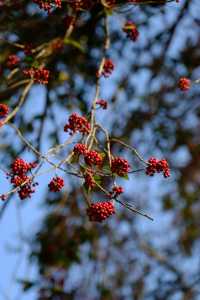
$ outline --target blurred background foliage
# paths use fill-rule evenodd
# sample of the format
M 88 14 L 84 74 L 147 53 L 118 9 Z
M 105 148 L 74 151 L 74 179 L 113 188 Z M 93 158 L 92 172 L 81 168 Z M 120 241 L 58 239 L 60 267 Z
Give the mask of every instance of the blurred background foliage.
M 125 300 L 134 299 L 175 300 L 200 299 L 200 204 L 199 200 L 200 180 L 200 104 L 199 100 L 200 86 L 194 85 L 188 93 L 182 93 L 177 87 L 178 80 L 182 75 L 194 80 L 199 78 L 200 44 L 200 11 L 199 0 L 181 0 L 179 4 L 173 2 L 163 5 L 120 6 L 112 11 L 109 18 L 111 45 L 109 55 L 115 64 L 115 71 L 111 77 L 101 82 L 101 96 L 109 102 L 109 109 L 105 112 L 98 111 L 98 117 L 109 129 L 111 134 L 136 147 L 146 160 L 151 155 L 168 158 L 172 171 L 172 177 L 166 181 L 158 176 L 148 179 L 143 173 L 139 176 L 131 175 L 130 181 L 125 182 L 126 192 L 123 198 L 135 203 L 154 216 L 156 226 L 144 218 L 139 217 L 120 207 L 116 215 L 103 224 L 94 224 L 89 222 L 85 214 L 85 208 L 78 178 L 67 178 L 67 191 L 54 197 L 46 192 L 46 196 L 41 200 L 46 212 L 37 234 L 30 237 L 30 264 L 37 264 L 39 268 L 38 276 L 33 280 L 27 276 L 21 281 L 24 291 L 36 288 L 35 299 L 46 300 L 82 299 L 87 300 Z M 41 151 L 57 142 L 61 143 L 67 137 L 62 135 L 63 127 L 69 113 L 75 110 L 84 114 L 88 113 L 94 93 L 96 68 L 101 56 L 104 34 L 102 22 L 102 6 L 96 6 L 89 12 L 84 11 L 79 14 L 75 30 L 62 48 L 54 52 L 48 50 L 41 59 L 52 73 L 48 86 L 39 88 L 40 93 L 32 94 L 12 122 L 21 129 L 25 137 Z M 30 43 L 36 47 L 62 37 L 66 29 L 66 15 L 71 13 L 68 5 L 64 3 L 63 8 L 54 10 L 49 16 L 30 1 L 20 0 L 2 7 L 0 13 L 0 60 L 1 66 L 0 99 L 15 108 L 21 87 L 11 88 L 6 84 L 9 71 L 5 66 L 7 57 L 12 53 L 23 57 L 22 49 L 15 47 L 14 43 L 25 44 Z M 7 167 L 16 156 L 26 154 L 27 150 L 10 129 L 5 128 L 1 133 L 1 165 Z M 137 24 L 140 34 L 138 42 L 134 43 L 127 39 L 122 30 L 125 20 L 132 20 Z M 11 83 L 22 80 L 22 75 L 19 71 Z M 6 213 L 7 202 L 1 205 L 1 215 Z M 116 144 L 112 151 L 123 151 Z M 131 162 L 136 165 L 135 159 L 127 154 Z M 24 60 L 24 66 L 35 58 L 30 56 L 28 62 Z M 35 100 L 39 110 L 34 109 Z

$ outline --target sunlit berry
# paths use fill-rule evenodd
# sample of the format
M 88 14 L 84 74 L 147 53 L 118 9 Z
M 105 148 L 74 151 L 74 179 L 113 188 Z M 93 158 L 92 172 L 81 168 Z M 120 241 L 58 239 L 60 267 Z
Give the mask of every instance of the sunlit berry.
M 115 209 L 114 205 L 112 201 L 104 201 L 102 202 L 94 203 L 90 205 L 90 206 L 87 210 L 87 214 L 89 218 L 90 221 L 97 222 L 101 222 L 105 220 L 109 217 L 115 213 Z
M 6 117 L 9 111 L 9 108 L 7 104 L 0 103 L 0 117 Z
M 57 176 L 53 178 L 48 185 L 50 191 L 53 192 L 57 192 L 61 191 L 61 190 L 64 186 L 64 182 L 63 178 Z
M 130 166 L 127 160 L 123 158 L 119 157 L 116 157 L 112 159 L 111 164 L 111 171 L 119 176 L 120 176 L 124 177 L 123 176 L 127 175 L 128 171 L 129 173 L 130 167 Z
M 139 32 L 135 24 L 131 21 L 127 21 L 123 27 L 123 31 L 127 34 L 127 37 L 131 40 L 135 42 L 135 40 L 136 42 L 139 36 Z
M 180 90 L 184 91 L 188 91 L 189 90 L 191 86 L 191 82 L 190 79 L 186 78 L 187 77 L 183 77 L 179 79 L 179 81 L 178 85 L 180 89 Z

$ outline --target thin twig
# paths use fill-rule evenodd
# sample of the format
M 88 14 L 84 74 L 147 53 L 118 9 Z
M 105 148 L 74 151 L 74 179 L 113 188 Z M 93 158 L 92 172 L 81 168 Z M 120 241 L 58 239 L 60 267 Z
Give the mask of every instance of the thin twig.
M 12 112 L 7 116 L 3 122 L 3 124 L 5 124 L 13 118 L 17 113 L 23 104 L 33 84 L 33 82 L 31 79 L 26 87 L 25 87 L 19 100 L 19 103 L 18 104 Z
M 148 164 L 141 156 L 135 148 L 118 139 L 116 138 L 111 138 L 110 141 L 116 142 L 120 144 L 134 152 L 135 154 L 141 162 L 142 162 L 146 165 Z
M 128 204 L 121 201 L 117 199 L 114 200 L 119 203 L 123 206 L 130 210 L 131 211 L 147 218 L 152 221 L 154 220 L 153 218 L 148 215 L 144 212 L 135 208 L 134 206 L 133 208 L 133 205 Z

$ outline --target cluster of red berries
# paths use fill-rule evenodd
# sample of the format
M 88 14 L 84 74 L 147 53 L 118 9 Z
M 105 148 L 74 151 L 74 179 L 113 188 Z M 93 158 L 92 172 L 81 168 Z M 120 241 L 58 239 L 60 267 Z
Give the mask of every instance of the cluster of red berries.
M 135 42 L 135 40 L 136 42 L 139 36 L 139 32 L 135 24 L 131 21 L 127 21 L 123 27 L 123 31 L 127 34 L 127 37 L 131 40 Z
M 117 175 L 122 177 L 127 175 L 127 174 L 130 170 L 130 166 L 127 160 L 123 158 L 119 157 L 116 157 L 112 159 L 111 164 L 111 169 L 112 173 L 118 174 Z
M 104 201 L 102 202 L 94 203 L 90 205 L 90 206 L 87 210 L 87 214 L 89 218 L 90 221 L 97 222 L 101 222 L 103 221 L 115 213 L 115 209 L 114 205 L 112 201 Z
M 163 172 L 163 176 L 166 178 L 170 176 L 170 171 L 168 163 L 166 160 L 166 159 L 159 160 L 154 157 L 153 157 L 148 160 L 148 166 L 146 168 L 146 174 L 150 176 L 152 176 L 156 173 L 160 173 Z
M 187 77 L 183 77 L 179 79 L 179 81 L 178 85 L 180 89 L 180 90 L 184 91 L 188 91 L 189 90 L 191 86 L 191 82 L 190 79 L 186 78 Z
M 87 189 L 92 189 L 94 188 L 96 184 L 94 179 L 92 170 L 87 170 L 87 171 L 84 175 L 84 177 L 85 183 L 84 183 Z
M 0 103 L 0 118 L 2 118 L 6 117 L 9 111 L 9 108 L 7 104 Z
M 7 64 L 6 62 L 8 68 L 12 68 L 16 66 L 20 61 L 20 59 L 17 55 L 13 54 L 14 55 L 9 55 L 7 60 Z
M 33 168 L 37 167 L 36 166 L 36 163 L 28 163 L 24 160 L 20 158 L 16 158 L 18 159 L 15 159 L 13 163 L 11 164 L 11 168 L 12 174 L 17 175 L 21 175 L 25 174 Z
M 33 67 L 28 69 L 23 70 L 24 75 L 34 80 L 34 82 L 42 84 L 48 84 L 50 73 L 50 71 L 44 68 L 37 68 Z
M 33 2 L 37 4 L 40 8 L 41 9 L 42 9 L 48 12 L 49 14 L 50 12 L 53 6 L 54 7 L 61 8 L 62 1 L 60 0 L 33 0 Z
M 53 178 L 52 179 L 48 185 L 50 191 L 53 192 L 57 192 L 61 191 L 61 190 L 64 186 L 64 182 L 63 178 L 57 176 Z
M 19 188 L 18 193 L 19 196 L 22 200 L 28 197 L 31 197 L 31 194 L 35 192 L 35 188 L 34 187 L 38 184 L 33 182 L 30 176 L 27 175 L 27 173 L 36 167 L 36 163 L 29 163 L 24 160 L 20 158 L 18 158 L 14 160 L 14 161 L 11 165 L 11 171 L 8 175 L 11 179 L 11 183 L 12 183 L 14 187 L 18 187 Z
M 73 151 L 76 154 L 85 156 L 84 157 L 85 163 L 90 166 L 95 165 L 100 167 L 102 165 L 103 159 L 102 155 L 96 151 L 94 150 L 88 150 L 86 145 L 79 143 L 75 145 Z
M 98 70 L 97 73 L 97 77 L 99 77 L 104 76 L 105 78 L 109 77 L 112 73 L 114 69 L 114 65 L 111 59 L 105 59 L 102 67 L 102 70 Z
M 96 102 L 96 104 L 98 104 L 101 108 L 105 110 L 106 108 L 107 110 L 107 101 L 106 101 L 102 99 L 98 99 Z
M 83 134 L 88 134 L 90 131 L 90 124 L 86 118 L 77 114 L 78 113 L 72 113 L 69 118 L 68 121 L 68 122 L 64 127 L 64 131 L 66 132 L 70 131 L 70 133 L 71 135 L 77 132 L 79 132 Z
M 101 154 L 94 150 L 88 150 L 86 145 L 85 144 L 77 143 L 74 147 L 73 152 L 78 155 L 83 155 L 84 157 L 85 163 L 90 166 L 90 167 L 95 166 L 101 167 L 103 162 L 103 158 Z M 92 189 L 94 188 L 96 184 L 94 179 L 93 174 L 94 173 L 92 169 L 87 169 L 87 170 L 84 175 L 85 182 L 85 186 L 88 188 Z
M 85 144 L 77 143 L 74 147 L 74 148 L 73 150 L 75 154 L 81 155 L 85 155 L 85 154 L 87 150 L 87 146 Z
M 112 199 L 116 198 L 124 192 L 124 191 L 123 187 L 119 186 L 115 186 L 111 189 L 113 190 L 109 193 L 109 198 L 113 198 Z
M 100 167 L 102 166 L 103 158 L 101 154 L 94 150 L 89 150 L 85 152 L 84 157 L 85 163 L 89 165 L 90 166 L 95 165 Z

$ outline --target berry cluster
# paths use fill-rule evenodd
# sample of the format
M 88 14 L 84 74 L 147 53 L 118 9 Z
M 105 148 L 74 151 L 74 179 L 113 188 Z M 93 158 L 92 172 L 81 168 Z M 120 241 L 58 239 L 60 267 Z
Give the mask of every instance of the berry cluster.
M 187 77 L 183 77 L 179 79 L 179 81 L 178 85 L 180 89 L 180 90 L 184 91 L 188 91 L 189 90 L 191 86 L 191 82 L 190 79 L 186 78 Z
M 69 129 L 71 135 L 77 132 L 79 132 L 83 134 L 88 134 L 90 131 L 90 124 L 86 118 L 81 116 L 76 113 L 72 113 L 69 118 L 68 121 L 68 122 L 64 127 L 64 131 L 67 132 L 68 132 Z
M 113 190 L 109 193 L 109 198 L 114 198 L 112 199 L 116 198 L 124 192 L 124 191 L 123 187 L 119 186 L 115 186 L 111 189 Z
M 24 75 L 34 80 L 34 82 L 42 84 L 48 84 L 49 78 L 50 73 L 49 70 L 48 70 L 44 68 L 37 68 L 33 67 L 28 69 L 23 70 Z
M 13 163 L 11 165 L 11 170 L 12 174 L 21 176 L 22 175 L 26 174 L 27 172 L 31 170 L 31 169 L 36 167 L 36 163 L 28 163 L 24 160 L 20 158 L 16 158 L 18 159 L 15 159 Z
M 90 166 L 94 165 L 97 166 L 101 167 L 103 162 L 103 158 L 101 154 L 94 150 L 88 150 L 86 145 L 79 143 L 77 143 L 74 147 L 73 152 L 78 155 L 83 155 L 84 157 L 85 163 Z
M 85 181 L 84 183 L 87 189 L 92 189 L 94 188 L 96 184 L 94 178 L 93 179 L 93 174 L 92 170 L 87 171 L 84 175 L 84 179 Z
M 61 7 L 62 1 L 60 0 L 33 0 L 33 2 L 37 4 L 40 8 L 41 9 L 42 9 L 48 12 L 49 14 L 50 12 L 52 7 L 62 8 Z
M 106 108 L 107 110 L 107 101 L 106 101 L 102 99 L 98 99 L 96 102 L 96 104 L 98 104 L 101 108 L 105 110 Z
M 84 156 L 85 163 L 89 165 L 90 166 L 95 165 L 100 167 L 102 166 L 103 158 L 101 154 L 94 150 L 90 150 L 86 151 L 86 152 Z
M 86 154 L 87 148 L 85 144 L 77 143 L 74 147 L 73 152 L 76 154 L 81 155 L 85 155 Z
M 156 173 L 160 173 L 163 172 L 163 176 L 166 178 L 170 176 L 170 171 L 168 163 L 165 159 L 159 160 L 154 157 L 153 157 L 148 160 L 148 166 L 146 168 L 146 174 L 150 176 L 152 176 Z
M 18 193 L 19 196 L 22 200 L 28 197 L 31 197 L 31 194 L 35 192 L 35 191 L 34 187 L 38 184 L 37 183 L 33 183 L 31 177 L 27 175 L 27 173 L 36 167 L 36 163 L 28 163 L 24 160 L 20 158 L 17 158 L 11 165 L 11 171 L 8 175 L 11 179 L 11 183 L 12 183 L 14 187 L 18 187 L 19 188 Z
M 53 192 L 57 192 L 61 191 L 61 190 L 64 186 L 64 182 L 63 178 L 57 176 L 53 178 L 52 179 L 48 185 L 50 191 Z
M 17 55 L 13 54 L 14 55 L 9 55 L 7 61 L 7 67 L 11 69 L 12 68 L 16 66 L 20 61 L 20 59 Z
M 101 222 L 103 221 L 115 213 L 115 209 L 114 205 L 112 201 L 104 201 L 102 202 L 94 203 L 90 205 L 90 206 L 87 210 L 87 214 L 89 218 L 90 221 L 97 222 Z
M 5 117 L 6 117 L 9 111 L 9 108 L 7 104 L 0 103 L 0 118 Z
M 123 158 L 119 157 L 116 157 L 112 159 L 111 164 L 111 169 L 112 173 L 114 173 L 121 177 L 126 176 L 130 169 L 130 166 L 127 160 Z
M 112 73 L 114 69 L 114 65 L 111 59 L 105 59 L 102 67 L 102 70 L 97 71 L 97 77 L 101 77 L 102 74 L 105 78 L 106 78 L 110 76 Z
M 131 40 L 135 42 L 135 40 L 136 42 L 139 36 L 139 32 L 135 24 L 131 21 L 127 21 L 123 27 L 123 31 L 127 34 L 127 37 Z

